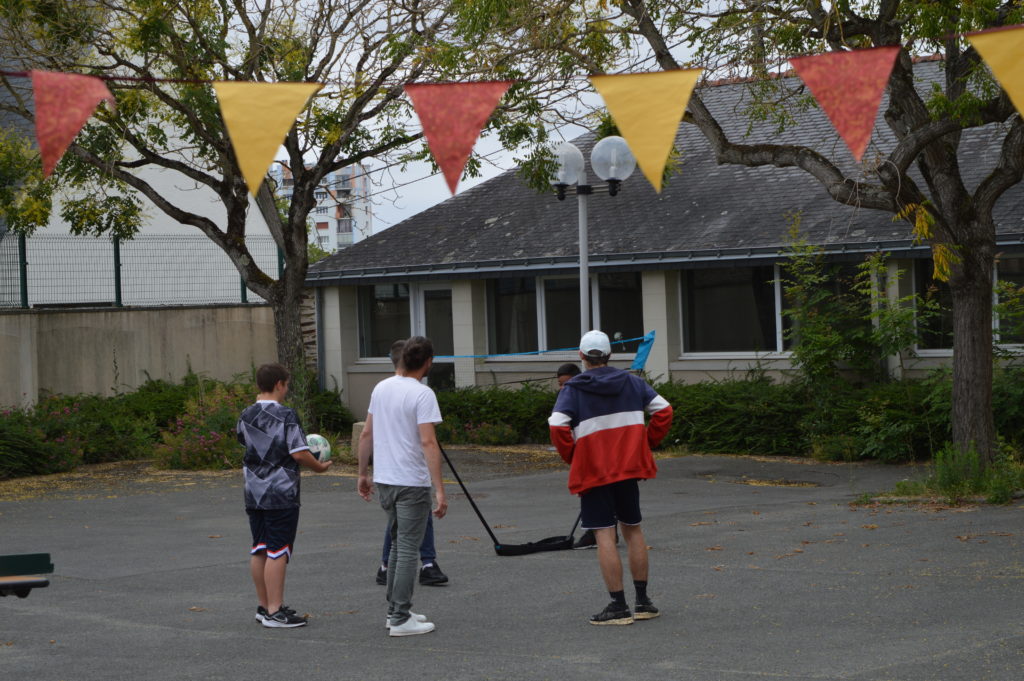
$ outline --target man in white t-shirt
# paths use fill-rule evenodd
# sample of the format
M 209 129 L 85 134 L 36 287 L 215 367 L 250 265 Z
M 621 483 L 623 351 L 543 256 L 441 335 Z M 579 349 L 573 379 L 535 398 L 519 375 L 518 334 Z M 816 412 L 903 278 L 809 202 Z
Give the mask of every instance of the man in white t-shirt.
M 391 636 L 406 636 L 427 633 L 436 628 L 425 616 L 411 612 L 413 590 L 418 571 L 419 549 L 431 510 L 430 491 L 433 484 L 436 501 L 433 511 L 435 517 L 442 518 L 447 510 L 447 502 L 441 475 L 441 454 L 435 432 L 435 424 L 442 421 L 436 397 L 432 390 L 420 382 L 432 366 L 433 348 L 430 340 L 419 335 L 408 339 L 403 350 L 401 367 L 397 374 L 378 383 L 372 392 L 364 429 L 358 442 L 359 472 L 357 491 L 368 502 L 376 485 L 382 507 L 387 513 L 393 548 L 388 567 L 387 585 L 388 617 L 386 624 Z M 372 456 L 374 469 L 372 483 L 367 471 Z

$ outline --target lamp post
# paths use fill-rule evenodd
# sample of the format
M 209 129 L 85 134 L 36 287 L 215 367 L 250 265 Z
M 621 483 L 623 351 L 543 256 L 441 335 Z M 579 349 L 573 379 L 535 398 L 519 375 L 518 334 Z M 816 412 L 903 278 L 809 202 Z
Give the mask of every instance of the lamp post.
M 591 329 L 588 244 L 588 214 L 587 197 L 594 192 L 606 192 L 611 196 L 617 195 L 622 182 L 630 176 L 635 168 L 636 162 L 625 140 L 618 136 L 608 136 L 597 142 L 591 152 L 591 166 L 600 179 L 608 184 L 595 186 L 588 184 L 583 154 L 574 144 L 564 142 L 556 148 L 555 152 L 559 167 L 551 184 L 556 188 L 558 200 L 564 200 L 568 188 L 574 185 L 578 201 L 580 318 L 581 336 Z

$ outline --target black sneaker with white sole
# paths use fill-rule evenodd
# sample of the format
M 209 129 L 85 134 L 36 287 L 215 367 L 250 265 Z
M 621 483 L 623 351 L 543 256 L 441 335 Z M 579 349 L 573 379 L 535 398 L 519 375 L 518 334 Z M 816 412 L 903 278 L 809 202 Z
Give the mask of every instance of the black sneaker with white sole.
M 582 536 L 573 545 L 572 549 L 597 549 L 596 539 L 593 530 L 586 530 Z
M 261 623 L 270 616 L 269 613 L 265 607 L 261 605 L 259 605 L 256 610 L 255 618 L 257 622 Z
M 421 568 L 419 576 L 419 584 L 427 586 L 439 586 L 447 583 L 449 579 L 441 570 L 438 564 L 435 562 Z
M 283 606 L 278 611 L 264 619 L 262 623 L 264 627 L 273 628 L 292 628 L 304 626 L 308 623 L 305 617 L 300 617 L 293 609 Z
M 660 612 L 657 607 L 654 606 L 650 599 L 645 599 L 647 600 L 637 602 L 634 611 L 634 619 L 639 620 L 653 619 L 659 616 Z
M 593 625 L 629 625 L 633 623 L 634 618 L 627 605 L 612 601 L 603 611 L 591 617 L 589 622 Z

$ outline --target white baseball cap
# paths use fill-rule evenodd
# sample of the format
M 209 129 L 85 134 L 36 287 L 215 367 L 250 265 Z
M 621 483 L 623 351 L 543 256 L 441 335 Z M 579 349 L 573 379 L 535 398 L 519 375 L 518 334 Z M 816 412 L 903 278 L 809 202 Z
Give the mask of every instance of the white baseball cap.
M 598 330 L 592 330 L 584 334 L 580 341 L 579 350 L 585 355 L 593 357 L 604 357 L 611 355 L 611 347 L 609 338 L 605 333 Z

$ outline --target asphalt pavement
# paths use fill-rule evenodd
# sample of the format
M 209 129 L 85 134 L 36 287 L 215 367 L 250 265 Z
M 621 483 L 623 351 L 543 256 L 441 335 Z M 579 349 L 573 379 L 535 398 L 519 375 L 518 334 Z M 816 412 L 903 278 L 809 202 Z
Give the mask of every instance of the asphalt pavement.
M 383 510 L 358 498 L 351 477 L 305 475 L 299 537 L 287 579 L 286 603 L 311 617 L 309 627 L 288 630 L 263 628 L 254 620 L 255 595 L 248 573 L 249 534 L 238 476 L 212 478 L 203 484 L 168 484 L 140 493 L 60 495 L 0 503 L 0 554 L 50 552 L 56 568 L 50 586 L 22 599 L 0 598 L 0 678 L 12 681 L 331 679 L 556 680 L 645 679 L 729 681 L 772 679 L 878 681 L 1018 681 L 1024 677 L 1024 506 L 863 505 L 850 503 L 923 472 L 916 468 L 694 456 L 660 461 L 659 477 L 640 486 L 645 529 L 650 551 L 650 594 L 663 616 L 628 626 L 594 627 L 587 620 L 608 602 L 592 549 L 500 558 L 457 485 L 450 484 L 450 515 L 436 523 L 439 563 L 452 581 L 445 587 L 417 587 L 413 607 L 436 623 L 437 631 L 417 637 L 389 638 L 383 626 L 385 591 L 374 582 L 384 524 Z M 468 488 L 501 542 L 533 541 L 569 531 L 579 507 L 565 489 L 565 471 L 498 477 L 464 474 Z M 470 453 L 449 452 L 457 464 Z

